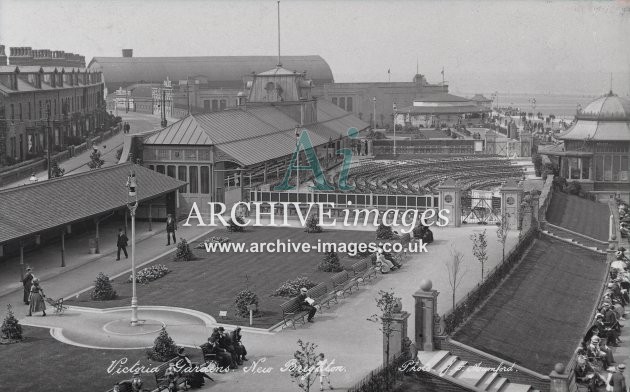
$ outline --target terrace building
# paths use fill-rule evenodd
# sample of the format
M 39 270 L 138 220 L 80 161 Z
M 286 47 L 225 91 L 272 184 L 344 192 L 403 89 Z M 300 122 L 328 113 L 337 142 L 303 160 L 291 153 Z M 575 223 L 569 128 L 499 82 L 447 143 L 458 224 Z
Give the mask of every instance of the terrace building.
M 103 102 L 103 86 L 101 73 L 81 67 L 67 66 L 75 60 L 66 59 L 60 54 L 55 57 L 46 55 L 51 51 L 19 48 L 11 48 L 10 65 L 0 65 L 0 165 L 13 164 L 39 156 L 48 148 L 46 135 L 50 135 L 50 148 L 54 149 L 69 144 L 73 137 L 81 138 L 90 134 L 101 124 L 104 111 L 100 110 Z M 0 58 L 6 58 L 4 47 L 0 45 Z M 47 58 L 51 63 L 60 65 L 45 65 Z

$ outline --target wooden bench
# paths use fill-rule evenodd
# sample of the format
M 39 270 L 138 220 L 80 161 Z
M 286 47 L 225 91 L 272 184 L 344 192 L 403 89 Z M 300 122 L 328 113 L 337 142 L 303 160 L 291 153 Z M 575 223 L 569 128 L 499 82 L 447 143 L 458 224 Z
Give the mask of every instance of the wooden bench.
M 353 264 L 351 267 L 354 274 L 354 278 L 359 282 L 361 280 L 364 282 L 373 278 L 377 276 L 377 270 L 373 267 L 368 259 L 364 259 Z
M 326 284 L 323 283 L 322 282 L 308 290 L 307 296 L 313 299 L 318 304 L 330 308 L 330 302 L 333 301 L 336 303 L 338 303 L 337 297 L 335 292 L 329 293 Z
M 165 377 L 165 373 L 168 368 L 170 363 L 175 363 L 175 364 L 179 361 L 179 357 L 175 357 L 170 360 L 160 365 L 156 370 L 154 374 L 158 390 L 161 391 L 164 389 L 168 389 L 169 382 L 167 378 Z M 186 383 L 186 379 L 184 376 L 180 376 L 180 379 L 176 389 L 184 389 L 182 385 Z
M 347 271 L 343 271 L 338 273 L 331 277 L 331 281 L 333 285 L 333 289 L 341 292 L 345 296 L 346 293 L 350 294 L 353 287 L 359 288 L 358 283 L 355 279 L 350 277 L 349 273 Z
M 283 322 L 285 326 L 288 326 L 289 321 L 295 330 L 295 323 L 298 322 L 305 324 L 305 317 L 309 312 L 301 310 L 301 306 L 299 302 L 297 297 L 291 299 L 280 305 L 282 310 Z

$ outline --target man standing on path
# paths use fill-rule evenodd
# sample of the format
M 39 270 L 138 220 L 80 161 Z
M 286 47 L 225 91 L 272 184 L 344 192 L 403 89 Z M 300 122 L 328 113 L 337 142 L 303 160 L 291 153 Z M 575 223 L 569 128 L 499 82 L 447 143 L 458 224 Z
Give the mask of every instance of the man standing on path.
M 172 234 L 173 243 L 176 244 L 176 241 L 175 232 L 177 229 L 177 224 L 175 220 L 170 213 L 169 215 L 168 213 L 166 222 L 167 240 L 167 246 L 171 245 L 170 244 L 171 236 Z
M 612 392 L 628 392 L 626 382 L 623 373 L 625 369 L 625 364 L 619 364 L 616 371 L 611 377 L 609 382 L 609 386 L 612 386 Z
M 33 279 L 32 270 L 29 266 L 26 270 L 26 274 L 22 280 L 24 292 L 23 299 L 23 301 L 25 305 L 29 305 L 29 297 Z
M 117 257 L 116 261 L 120 261 L 120 251 L 122 250 L 124 253 L 126 258 L 128 258 L 128 254 L 126 249 L 128 242 L 128 238 L 121 228 L 118 233 L 117 244 Z

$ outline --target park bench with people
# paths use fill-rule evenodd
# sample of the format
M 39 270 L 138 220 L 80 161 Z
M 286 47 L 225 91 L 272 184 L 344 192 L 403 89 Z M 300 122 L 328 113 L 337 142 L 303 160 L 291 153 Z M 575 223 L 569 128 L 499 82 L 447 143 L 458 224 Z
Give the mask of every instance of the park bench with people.
M 320 283 L 307 291 L 307 295 L 314 300 L 316 304 L 330 308 L 330 302 L 334 300 L 334 303 L 338 303 L 337 297 L 335 292 L 328 292 L 328 288 L 326 284 Z
M 282 312 L 283 322 L 285 326 L 291 325 L 295 329 L 295 322 L 300 322 L 305 325 L 305 318 L 308 314 L 308 312 L 301 309 L 301 305 L 299 301 L 298 296 L 287 301 L 280 305 Z
M 343 271 L 338 273 L 331 277 L 331 281 L 333 285 L 333 289 L 340 292 L 344 295 L 347 293 L 350 294 L 353 287 L 359 288 L 359 284 L 357 280 L 349 275 L 348 271 Z
M 168 389 L 170 383 L 168 377 L 164 376 L 171 363 L 176 364 L 180 359 L 179 357 L 175 357 L 170 360 L 160 365 L 156 370 L 154 374 L 158 390 Z M 175 386 L 175 390 L 186 390 L 186 377 L 179 377 L 177 380 L 177 385 Z

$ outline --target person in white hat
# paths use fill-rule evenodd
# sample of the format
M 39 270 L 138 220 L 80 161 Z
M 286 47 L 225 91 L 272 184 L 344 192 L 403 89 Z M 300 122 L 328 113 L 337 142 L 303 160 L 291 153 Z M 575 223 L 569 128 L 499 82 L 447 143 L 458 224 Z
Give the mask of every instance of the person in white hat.
M 302 287 L 298 296 L 298 302 L 300 306 L 300 310 L 309 312 L 308 313 L 307 321 L 313 323 L 313 318 L 317 310 L 313 305 L 314 302 L 313 299 L 309 298 L 307 294 L 308 291 L 306 287 Z

